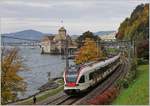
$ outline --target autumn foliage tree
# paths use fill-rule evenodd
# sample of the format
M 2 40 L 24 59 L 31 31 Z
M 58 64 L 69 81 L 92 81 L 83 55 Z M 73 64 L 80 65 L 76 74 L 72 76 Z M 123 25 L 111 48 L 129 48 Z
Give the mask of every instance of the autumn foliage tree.
M 1 100 L 2 104 L 4 104 L 8 102 L 13 101 L 16 99 L 17 93 L 17 92 L 21 91 L 19 92 L 25 91 L 26 85 L 22 77 L 21 77 L 17 74 L 19 71 L 23 71 L 23 70 L 27 69 L 23 63 L 22 58 L 20 57 L 18 53 L 18 49 L 14 48 L 13 49 L 5 50 L 7 49 L 2 49 L 1 66 Z
M 144 58 L 148 59 L 149 57 L 149 5 L 147 2 L 146 4 L 142 4 L 137 6 L 131 14 L 130 17 L 126 18 L 120 25 L 118 31 L 117 35 L 116 33 L 116 38 L 119 40 L 127 40 L 136 41 L 136 44 L 135 44 L 137 48 L 137 56 L 140 58 Z
M 76 41 L 78 45 L 79 49 L 83 44 L 83 40 L 84 42 L 86 38 L 89 38 L 94 40 L 95 41 L 100 41 L 101 40 L 99 36 L 98 38 L 98 36 L 93 34 L 92 32 L 88 31 L 85 32 L 80 36 L 76 39 Z
M 81 64 L 86 62 L 93 61 L 103 58 L 103 54 L 102 53 L 101 48 L 97 47 L 96 43 L 93 39 L 87 38 L 86 38 L 84 42 L 84 44 L 79 50 L 76 57 L 75 58 L 75 63 L 77 64 Z

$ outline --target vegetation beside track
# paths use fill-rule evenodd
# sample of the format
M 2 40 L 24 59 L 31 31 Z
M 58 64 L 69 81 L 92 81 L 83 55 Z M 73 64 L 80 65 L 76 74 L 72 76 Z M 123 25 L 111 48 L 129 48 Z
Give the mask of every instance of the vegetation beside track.
M 148 105 L 149 101 L 149 65 L 140 65 L 137 69 L 137 75 L 135 80 L 131 83 L 127 89 L 122 89 L 120 94 L 112 104 L 117 105 Z
M 50 96 L 53 96 L 58 93 L 62 91 L 63 89 L 63 80 L 61 79 L 56 80 L 57 83 L 59 83 L 59 87 L 55 89 L 51 89 L 40 93 L 36 95 L 37 101 L 37 103 L 42 101 L 46 99 Z M 33 98 L 31 97 L 27 99 L 22 101 L 19 101 L 15 104 L 20 105 L 29 105 L 33 104 Z
M 114 54 L 118 53 L 118 48 L 107 48 L 107 53 L 112 54 Z

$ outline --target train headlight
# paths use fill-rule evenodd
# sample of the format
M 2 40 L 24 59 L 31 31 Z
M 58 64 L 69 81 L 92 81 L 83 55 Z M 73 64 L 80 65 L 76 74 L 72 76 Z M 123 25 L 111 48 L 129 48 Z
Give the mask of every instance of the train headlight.
M 76 84 L 76 86 L 79 86 L 79 84 Z

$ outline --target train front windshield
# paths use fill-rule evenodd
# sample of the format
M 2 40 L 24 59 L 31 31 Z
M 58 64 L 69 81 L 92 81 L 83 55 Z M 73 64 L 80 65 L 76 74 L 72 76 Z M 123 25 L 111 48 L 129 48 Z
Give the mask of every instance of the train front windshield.
M 72 66 L 73 67 L 69 67 L 69 69 L 67 73 L 66 80 L 68 82 L 76 82 L 78 74 L 77 70 L 78 72 L 78 67 Z
M 68 75 L 67 78 L 67 82 L 76 82 L 77 78 L 77 76 L 75 75 Z

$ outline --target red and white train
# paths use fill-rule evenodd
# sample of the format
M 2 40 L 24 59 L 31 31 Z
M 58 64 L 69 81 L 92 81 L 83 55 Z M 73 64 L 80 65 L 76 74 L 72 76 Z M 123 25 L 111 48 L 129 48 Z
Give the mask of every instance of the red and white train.
M 80 65 L 70 66 L 69 69 L 65 71 L 63 76 L 64 78 L 64 92 L 68 94 L 71 94 L 80 92 L 85 91 L 89 88 L 93 86 L 94 86 L 105 78 L 110 74 L 121 64 L 120 57 L 121 54 L 119 52 L 119 54 L 115 56 L 104 61 L 89 63 L 82 65 Z

